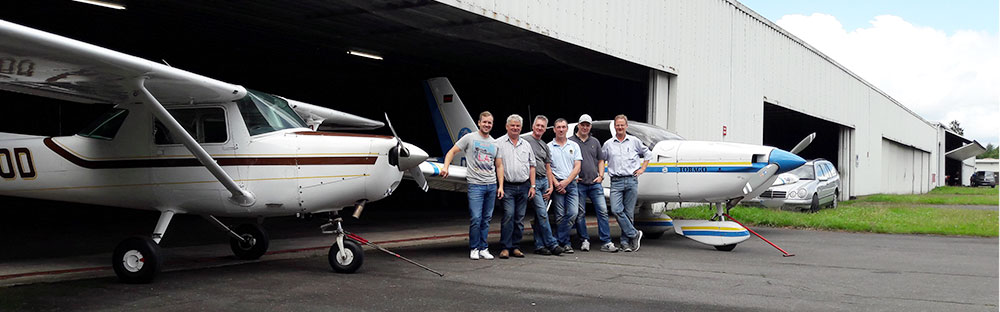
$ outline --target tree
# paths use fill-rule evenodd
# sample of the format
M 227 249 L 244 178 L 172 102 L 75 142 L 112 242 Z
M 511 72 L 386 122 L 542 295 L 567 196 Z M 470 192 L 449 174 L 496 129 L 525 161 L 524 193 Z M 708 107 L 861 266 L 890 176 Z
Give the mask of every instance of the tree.
M 1000 153 L 1000 151 L 998 151 L 998 147 L 993 145 L 994 144 L 990 143 L 986 146 L 986 151 L 975 158 L 980 159 L 991 158 L 995 159 L 998 158 L 998 153 Z
M 949 129 L 954 132 L 960 135 L 964 135 L 964 131 L 961 127 L 959 122 L 956 120 L 950 121 L 950 125 Z

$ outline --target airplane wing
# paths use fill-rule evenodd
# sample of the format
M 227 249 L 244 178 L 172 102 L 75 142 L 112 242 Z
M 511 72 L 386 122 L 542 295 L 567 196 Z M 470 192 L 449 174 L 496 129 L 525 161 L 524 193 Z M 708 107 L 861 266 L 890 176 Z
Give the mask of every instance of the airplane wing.
M 315 130 L 367 130 L 380 128 L 384 126 L 383 122 L 378 121 L 343 112 L 328 108 L 302 102 L 285 98 L 290 107 L 305 121 L 308 126 Z
M 439 190 L 459 192 L 467 192 L 467 188 L 468 184 L 466 178 L 467 168 L 459 165 L 453 165 L 449 166 L 449 174 L 447 178 L 441 178 L 440 173 L 444 163 L 437 161 L 425 161 L 418 167 L 425 178 L 429 188 Z M 409 171 L 403 175 L 410 179 L 414 179 Z
M 148 77 L 145 83 L 147 89 L 162 103 L 190 103 L 221 102 L 240 99 L 248 92 L 241 86 L 224 82 L 122 53 L 53 34 L 0 20 L 0 89 L 81 103 L 122 103 L 130 101 L 135 90 L 134 83 L 139 77 Z

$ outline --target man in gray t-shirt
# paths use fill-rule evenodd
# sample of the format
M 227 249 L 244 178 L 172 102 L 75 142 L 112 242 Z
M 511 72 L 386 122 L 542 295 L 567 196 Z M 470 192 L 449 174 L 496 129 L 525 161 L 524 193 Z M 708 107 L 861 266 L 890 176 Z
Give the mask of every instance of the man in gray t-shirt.
M 481 258 L 491 260 L 495 257 L 488 251 L 487 237 L 497 195 L 497 172 L 503 170 L 501 157 L 494 140 L 489 134 L 492 128 L 493 120 L 492 113 L 484 112 L 480 114 L 478 123 L 479 131 L 474 133 L 470 133 L 459 139 L 446 155 L 441 174 L 441 178 L 447 178 L 449 167 L 457 152 L 464 151 L 467 163 L 468 196 L 470 215 L 470 259 L 477 260 Z

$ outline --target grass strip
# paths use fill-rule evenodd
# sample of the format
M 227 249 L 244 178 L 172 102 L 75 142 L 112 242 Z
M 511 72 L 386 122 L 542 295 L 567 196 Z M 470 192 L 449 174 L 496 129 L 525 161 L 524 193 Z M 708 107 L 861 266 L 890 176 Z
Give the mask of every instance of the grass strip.
M 995 197 L 1000 193 L 1000 188 L 980 187 L 969 187 L 947 186 L 941 186 L 943 187 L 938 187 L 927 193 L 930 194 L 938 194 L 942 195 L 946 194 L 959 195 L 991 195 Z
M 859 203 L 843 205 L 835 209 L 824 209 L 817 213 L 807 213 L 784 211 L 765 208 L 739 206 L 731 210 L 731 215 L 747 225 L 777 227 L 783 227 L 880 233 L 907 234 L 928 234 L 994 237 L 998 236 L 998 211 L 962 209 L 947 209 L 927 207 L 912 207 L 904 205 L 892 205 Z M 707 206 L 677 208 L 666 213 L 672 217 L 680 219 L 710 219 L 715 212 Z
M 844 202 L 847 204 L 854 202 L 876 202 L 902 204 L 917 204 L 940 205 L 992 205 L 996 206 L 1000 201 L 996 195 L 964 195 L 942 194 L 874 194 L 876 195 L 863 196 L 854 201 Z

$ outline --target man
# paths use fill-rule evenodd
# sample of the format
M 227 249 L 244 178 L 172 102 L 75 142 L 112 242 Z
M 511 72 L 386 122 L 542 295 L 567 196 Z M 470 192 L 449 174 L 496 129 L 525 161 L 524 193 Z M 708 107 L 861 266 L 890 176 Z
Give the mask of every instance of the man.
M 644 159 L 650 150 L 638 138 L 627 134 L 628 123 L 626 115 L 617 115 L 614 120 L 615 136 L 605 142 L 603 146 L 603 151 L 607 158 L 608 173 L 611 177 L 611 192 L 610 196 L 612 212 L 616 215 L 619 226 L 622 230 L 621 241 L 622 248 L 625 252 L 638 251 L 643 232 L 634 229 L 634 208 L 637 200 L 638 186 L 638 176 L 643 174 L 650 160 Z
M 497 147 L 503 170 L 498 170 L 498 195 L 501 199 L 504 213 L 501 224 L 501 237 L 500 241 L 503 248 L 499 255 L 502 260 L 511 257 L 525 257 L 518 247 L 522 239 L 523 231 L 523 220 L 526 211 L 527 201 L 536 195 L 535 186 L 536 167 L 534 154 L 531 145 L 520 137 L 523 118 L 516 114 L 512 114 L 507 118 L 506 125 L 507 135 L 501 137 L 496 140 Z
M 599 239 L 601 244 L 601 251 L 610 252 L 618 252 L 617 248 L 611 241 L 609 221 L 602 183 L 605 164 L 605 156 L 602 150 L 601 143 L 590 135 L 593 120 L 589 114 L 582 114 L 579 119 L 575 135 L 569 139 L 579 145 L 582 156 L 581 170 L 578 179 L 579 207 L 575 221 L 577 233 L 582 241 L 580 251 L 590 251 L 590 244 L 585 217 L 586 211 L 586 199 L 589 198 L 593 204 L 597 217 Z
M 557 240 L 565 253 L 574 253 L 570 243 L 569 234 L 576 216 L 578 205 L 577 183 L 575 180 L 580 171 L 582 158 L 579 147 L 576 143 L 567 139 L 568 123 L 564 118 L 558 118 L 554 124 L 555 139 L 548 144 L 551 153 L 552 161 L 551 167 L 554 178 L 554 192 L 552 196 L 557 215 Z
M 550 199 L 553 189 L 554 178 L 552 178 L 551 155 L 547 144 L 542 141 L 542 137 L 546 131 L 548 119 L 542 115 L 537 115 L 534 120 L 531 133 L 523 135 L 520 137 L 531 146 L 535 159 L 535 180 L 534 185 L 535 195 L 532 199 L 535 215 L 535 223 L 533 223 L 533 233 L 535 244 L 535 249 L 534 253 L 542 255 L 560 255 L 563 251 L 552 234 L 548 216 L 546 201 Z
M 497 175 L 503 171 L 501 160 L 498 156 L 495 141 L 489 134 L 493 124 L 493 118 L 491 112 L 485 111 L 479 115 L 478 126 L 480 131 L 467 134 L 458 140 L 451 150 L 447 153 L 441 173 L 442 178 L 447 178 L 449 166 L 455 155 L 460 151 L 464 151 L 467 162 L 468 197 L 470 214 L 470 259 L 474 260 L 483 259 L 491 260 L 495 258 L 488 251 L 487 237 L 496 199 L 499 195 L 497 191 Z

